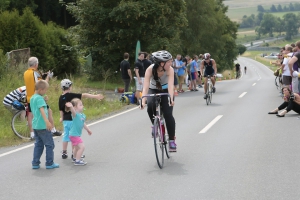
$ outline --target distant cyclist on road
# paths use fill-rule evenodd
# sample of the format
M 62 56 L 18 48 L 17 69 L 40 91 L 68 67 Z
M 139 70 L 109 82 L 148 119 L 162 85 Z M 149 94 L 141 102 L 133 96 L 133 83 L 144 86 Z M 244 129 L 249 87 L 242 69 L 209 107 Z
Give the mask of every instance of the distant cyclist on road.
M 169 93 L 171 98 L 171 107 L 169 104 L 168 96 L 161 96 L 161 104 L 162 110 L 165 120 L 167 126 L 167 130 L 169 135 L 169 152 L 176 152 L 175 135 L 175 120 L 173 116 L 174 94 L 174 71 L 172 67 L 171 68 L 172 62 L 172 55 L 167 51 L 158 51 L 151 54 L 153 55 L 152 59 L 154 64 L 150 65 L 147 69 L 145 75 L 143 91 L 142 95 L 161 93 Z M 147 111 L 152 124 L 154 123 L 155 107 L 155 102 L 153 102 L 153 98 L 149 97 L 147 99 Z M 143 98 L 142 103 L 141 109 L 145 108 L 146 98 Z
M 211 80 L 213 85 L 212 91 L 214 94 L 216 90 L 215 85 L 215 75 L 217 74 L 217 70 L 216 63 L 214 59 L 211 59 L 211 55 L 209 53 L 205 53 L 204 56 L 204 60 L 202 60 L 201 65 L 201 74 L 203 74 L 204 74 L 205 79 L 204 90 L 205 94 L 204 95 L 204 99 L 208 98 L 207 97 L 206 93 L 207 91 L 207 83 L 208 79 L 207 76 L 211 76 Z M 204 73 L 203 72 L 204 68 L 205 69 Z
M 247 68 L 245 65 L 244 70 L 245 75 L 246 74 Z
M 237 80 L 240 76 L 240 72 L 241 72 L 240 68 L 240 64 L 238 63 L 237 62 L 235 66 L 236 70 L 236 78 Z

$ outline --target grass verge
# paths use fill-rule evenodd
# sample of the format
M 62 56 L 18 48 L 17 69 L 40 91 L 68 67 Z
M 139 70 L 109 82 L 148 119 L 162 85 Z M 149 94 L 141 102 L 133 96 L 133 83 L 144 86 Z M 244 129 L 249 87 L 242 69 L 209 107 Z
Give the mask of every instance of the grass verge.
M 83 112 L 87 115 L 87 120 L 94 120 L 99 118 L 104 115 L 108 114 L 114 111 L 122 109 L 124 106 L 117 98 L 113 100 L 104 100 L 100 101 L 92 99 L 83 99 L 83 103 L 86 110 Z M 11 123 L 12 115 L 4 106 L 0 106 L 0 147 L 15 145 L 27 142 L 15 136 L 11 128 Z M 59 122 L 59 118 L 58 99 L 62 92 L 60 86 L 60 81 L 55 78 L 49 81 L 50 86 L 47 93 L 49 99 L 47 103 L 53 111 L 53 115 L 55 126 L 58 130 L 63 130 L 62 124 Z M 0 95 L 3 99 L 8 93 L 19 87 L 24 85 L 23 78 L 23 71 L 13 73 L 7 73 L 0 81 Z M 72 92 L 77 93 L 90 93 L 90 88 L 94 88 L 93 93 L 102 93 L 103 83 L 89 82 L 86 78 L 78 77 L 67 77 L 73 81 L 73 88 Z M 107 83 L 107 88 L 123 87 L 123 83 Z

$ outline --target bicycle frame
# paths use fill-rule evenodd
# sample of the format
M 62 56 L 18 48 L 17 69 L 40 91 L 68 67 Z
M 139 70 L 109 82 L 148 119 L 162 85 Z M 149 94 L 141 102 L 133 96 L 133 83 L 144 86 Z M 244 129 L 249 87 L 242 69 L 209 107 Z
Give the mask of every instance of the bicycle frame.
M 166 93 L 159 93 L 157 94 L 150 94 L 142 96 L 140 100 L 140 104 L 142 107 L 142 99 L 146 97 L 154 97 L 155 109 L 154 122 L 153 124 L 152 135 L 154 139 L 154 146 L 156 158 L 158 166 L 162 169 L 163 168 L 164 160 L 164 152 L 166 152 L 166 156 L 169 158 L 169 153 L 167 149 L 167 145 L 166 132 L 163 131 L 162 123 L 161 123 L 164 118 L 163 119 L 163 114 L 161 111 L 161 96 L 168 95 L 171 104 L 170 94 Z M 166 125 L 164 128 L 165 130 L 166 131 Z

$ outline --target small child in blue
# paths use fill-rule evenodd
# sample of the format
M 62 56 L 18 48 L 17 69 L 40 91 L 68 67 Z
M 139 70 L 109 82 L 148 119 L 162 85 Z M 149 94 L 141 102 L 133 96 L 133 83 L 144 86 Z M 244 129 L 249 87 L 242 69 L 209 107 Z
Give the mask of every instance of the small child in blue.
M 45 95 L 47 90 L 49 86 L 47 82 L 43 80 L 39 80 L 35 85 L 35 94 L 31 97 L 30 102 L 31 109 L 33 116 L 32 125 L 34 132 L 35 144 L 34 148 L 32 165 L 32 169 L 40 169 L 40 158 L 43 152 L 45 145 L 46 151 L 46 169 L 59 168 L 59 164 L 53 162 L 54 157 L 54 153 L 53 149 L 55 147 L 51 131 L 53 127 L 48 118 L 48 112 L 47 105 L 45 101 L 43 96 Z
M 81 100 L 77 98 L 76 98 L 69 102 L 65 104 L 67 108 L 66 109 L 72 112 L 72 119 L 73 123 L 70 131 L 69 132 L 69 136 L 71 141 L 74 148 L 73 153 L 73 159 L 74 165 L 78 166 L 81 165 L 85 165 L 87 164 L 81 157 L 85 148 L 85 147 L 81 138 L 82 132 L 83 127 L 88 133 L 90 135 L 92 134 L 91 130 L 87 127 L 86 122 L 85 124 L 86 116 L 82 113 L 83 111 L 83 104 Z

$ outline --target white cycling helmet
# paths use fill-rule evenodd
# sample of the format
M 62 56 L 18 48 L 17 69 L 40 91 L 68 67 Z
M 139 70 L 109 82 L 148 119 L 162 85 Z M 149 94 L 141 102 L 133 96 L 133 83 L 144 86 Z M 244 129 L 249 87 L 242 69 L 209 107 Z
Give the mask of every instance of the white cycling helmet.
M 64 90 L 69 88 L 72 84 L 72 82 L 68 79 L 63 79 L 61 82 L 61 88 Z
M 154 62 L 155 63 L 159 64 L 161 62 L 166 62 L 172 59 L 172 55 L 167 51 L 164 50 L 160 51 L 159 51 L 152 53 L 152 59 Z
M 205 53 L 204 56 L 205 61 L 206 60 L 210 59 L 211 55 L 209 53 Z

